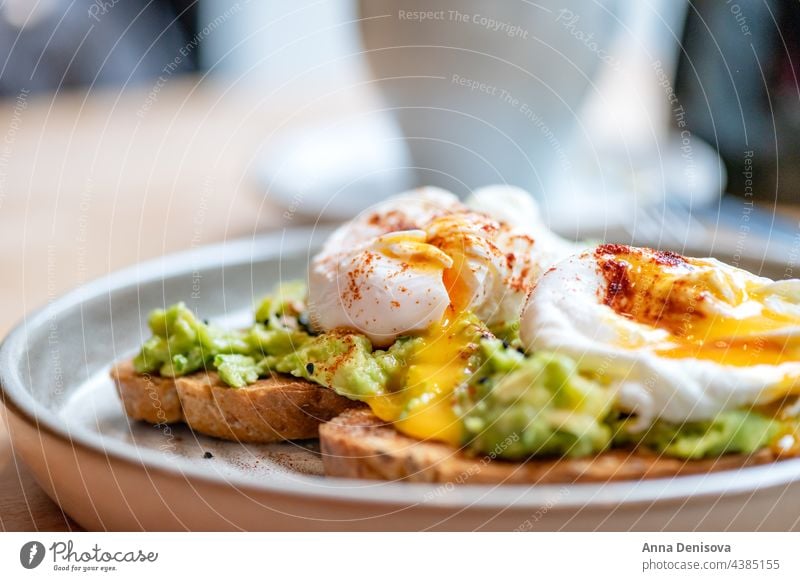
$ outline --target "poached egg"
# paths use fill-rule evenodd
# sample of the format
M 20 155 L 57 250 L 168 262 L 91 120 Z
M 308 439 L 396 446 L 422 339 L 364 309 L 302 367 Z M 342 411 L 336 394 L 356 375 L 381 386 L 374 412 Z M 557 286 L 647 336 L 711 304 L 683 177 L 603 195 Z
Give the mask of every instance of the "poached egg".
M 436 188 L 423 188 L 390 198 L 347 223 L 334 232 L 310 265 L 308 306 L 313 327 L 321 332 L 345 329 L 366 335 L 375 347 L 388 347 L 401 336 L 413 335 L 422 338 L 421 346 L 409 360 L 405 386 L 399 391 L 367 401 L 378 418 L 393 422 L 399 431 L 421 439 L 436 439 L 460 445 L 463 427 L 452 406 L 453 391 L 475 371 L 468 368 L 470 357 L 478 349 L 475 340 L 475 318 L 489 326 L 517 322 L 525 299 L 539 275 L 556 259 L 572 253 L 575 247 L 553 235 L 542 223 L 535 203 L 525 191 L 509 187 L 494 187 L 476 191 L 466 204 L 450 193 Z
M 521 339 L 527 351 L 548 350 L 569 354 L 591 376 L 618 389 L 618 407 L 636 416 L 635 429 L 646 429 L 657 417 L 674 423 L 711 419 L 725 410 L 776 403 L 800 392 L 800 280 L 771 281 L 710 258 L 688 258 L 669 252 L 607 244 L 559 262 L 544 274 L 528 298 L 521 319 Z
M 321 253 L 313 259 L 309 277 L 309 307 L 313 324 L 319 332 L 342 328 L 363 332 L 378 348 L 390 345 L 400 336 L 420 333 L 442 319 L 448 306 L 458 312 L 471 311 L 489 326 L 516 321 L 526 297 L 541 272 L 557 259 L 574 252 L 575 246 L 558 238 L 542 224 L 535 202 L 527 193 L 514 187 L 495 186 L 480 190 L 465 204 L 452 194 L 437 188 L 421 188 L 386 200 L 339 228 L 327 241 Z

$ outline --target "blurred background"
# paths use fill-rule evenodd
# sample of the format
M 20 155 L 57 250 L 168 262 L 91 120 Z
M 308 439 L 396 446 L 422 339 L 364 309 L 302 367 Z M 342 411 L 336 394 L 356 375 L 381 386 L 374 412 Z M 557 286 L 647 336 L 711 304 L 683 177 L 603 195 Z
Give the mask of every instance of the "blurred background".
M 529 3 L 511 0 L 491 6 L 478 2 L 307 1 L 235 2 L 224 0 L 5 0 L 0 7 L 0 94 L 10 97 L 79 88 L 145 85 L 165 76 L 209 74 L 230 77 L 235 84 L 255 83 L 260 91 L 288 91 L 287 85 L 310 85 L 323 95 L 371 77 L 390 106 L 449 106 L 461 114 L 460 119 L 440 110 L 433 114 L 442 123 L 461 125 L 461 136 L 469 135 L 472 110 L 494 126 L 483 137 L 523 123 L 530 134 L 538 130 L 523 111 L 510 123 L 486 111 L 524 100 L 559 142 L 567 143 L 569 126 L 582 120 L 594 145 L 632 149 L 648 140 L 637 133 L 653 133 L 661 121 L 688 131 L 721 152 L 729 191 L 743 196 L 750 184 L 759 198 L 792 202 L 800 175 L 792 160 L 798 149 L 797 59 L 800 4 L 790 0 L 722 0 L 622 2 L 603 1 Z M 549 178 L 537 163 L 505 153 L 505 159 L 489 159 L 465 182 L 448 160 L 418 165 L 451 172 L 450 180 L 423 173 L 416 181 L 473 187 L 476 181 L 519 181 L 533 191 Z M 607 99 L 624 97 L 627 120 L 611 139 L 579 107 L 587 98 L 603 108 L 621 108 Z M 479 93 L 476 104 L 437 78 L 404 84 L 400 76 L 435 76 L 439 73 L 452 85 L 452 74 L 462 77 L 461 93 Z M 419 138 L 429 120 L 418 114 L 416 119 L 403 119 L 409 137 Z M 751 151 L 759 166 L 752 181 L 742 176 L 743 154 Z M 452 165 L 465 161 L 451 151 L 428 146 L 421 159 L 450 156 Z M 552 162 L 553 153 L 535 142 L 527 149 Z M 533 165 L 528 172 L 540 174 L 538 180 L 505 168 Z M 607 78 L 638 83 L 614 88 L 602 84 Z M 453 50 L 411 49 L 413 44 L 447 46 Z M 563 111 L 547 102 L 560 96 Z M 430 93 L 427 99 L 410 97 L 414 91 Z M 464 57 L 463 48 L 482 53 Z M 662 120 L 665 102 L 672 113 Z M 509 134 L 517 144 L 525 138 Z M 601 139 L 628 143 L 597 143 Z M 364 127 L 354 128 L 356 140 Z
M 798 122 L 797 60 L 800 5 L 792 0 L 723 0 L 620 2 L 603 1 L 529 3 L 511 0 L 491 6 L 478 2 L 307 1 L 151 0 L 6 0 L 0 4 L 0 95 L 10 97 L 71 89 L 145 85 L 165 76 L 198 75 L 229 76 L 234 84 L 255 83 L 262 92 L 294 90 L 289 85 L 312 86 L 320 96 L 371 78 L 389 106 L 435 106 L 438 123 L 462 126 L 459 136 L 482 132 L 469 123 L 487 121 L 493 126 L 480 138 L 496 147 L 497 134 L 512 126 L 526 124 L 527 133 L 543 130 L 527 117 L 540 116 L 546 132 L 556 132 L 549 149 L 509 131 L 506 137 L 553 163 L 553 141 L 568 145 L 570 125 L 583 121 L 595 148 L 633 149 L 649 140 L 641 135 L 659 130 L 658 123 L 690 131 L 692 138 L 709 143 L 721 154 L 729 192 L 743 196 L 751 186 L 756 198 L 792 202 L 800 179 L 796 165 Z M 430 169 L 411 181 L 442 183 L 456 190 L 480 182 L 510 179 L 537 191 L 550 176 L 522 153 L 484 160 L 473 176 L 461 176 L 453 166 L 481 159 L 481 151 L 458 154 L 428 144 L 427 151 L 416 152 L 423 159 L 452 158 L 416 164 Z M 587 98 L 601 109 L 620 108 L 628 118 L 614 137 L 577 109 Z M 402 119 L 408 138 L 424 138 L 430 118 Z M 514 107 L 512 100 L 528 101 L 532 114 L 517 110 L 517 118 L 509 122 L 488 110 Z M 466 84 L 442 89 L 438 78 L 404 84 L 401 76 L 448 77 L 458 74 Z M 758 165 L 751 180 L 743 176 L 744 152 L 751 152 Z M 370 131 L 360 126 L 339 129 L 357 140 Z M 410 49 L 413 44 L 448 46 L 453 50 Z M 516 175 L 524 165 L 539 178 Z M 608 88 L 608 77 L 628 84 Z M 563 111 L 548 102 L 561 96 Z M 452 54 L 466 48 L 484 55 Z M 434 176 L 439 170 L 451 173 L 450 179 Z M 607 99 L 626 98 L 624 107 Z M 458 114 L 439 110 L 449 104 Z M 427 100 L 410 94 L 429 92 Z M 571 165 L 587 162 L 570 158 Z M 472 93 L 477 104 L 462 93 Z M 474 112 L 481 120 L 467 118 Z
M 768 261 L 789 279 L 800 254 L 800 163 L 800 90 L 800 2 L 785 0 L 268 0 L 0 0 L 0 266 L 0 336 L 26 313 L 106 272 L 174 251 L 275 229 L 345 219 L 387 195 L 430 183 L 463 194 L 486 183 L 509 183 L 525 188 L 538 200 L 547 223 L 566 236 L 629 242 L 718 257 L 758 271 Z M 66 520 L 4 452 L 0 432 L 0 525 L 4 528 L 64 528 Z

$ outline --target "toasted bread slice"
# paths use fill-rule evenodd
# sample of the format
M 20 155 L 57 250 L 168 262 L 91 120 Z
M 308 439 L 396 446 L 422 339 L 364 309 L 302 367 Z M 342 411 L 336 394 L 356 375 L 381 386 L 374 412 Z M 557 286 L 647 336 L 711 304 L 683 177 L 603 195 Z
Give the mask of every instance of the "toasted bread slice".
M 778 457 L 767 449 L 752 455 L 728 455 L 715 459 L 693 460 L 686 461 L 637 450 L 616 450 L 605 452 L 593 457 L 576 459 L 531 459 L 519 462 L 497 460 L 487 456 L 470 456 L 444 443 L 419 441 L 401 434 L 365 409 L 354 409 L 346 412 L 319 428 L 325 475 L 341 477 L 420 482 L 464 484 L 516 484 L 602 482 L 673 476 L 732 469 L 774 461 Z
M 215 371 L 178 378 L 176 384 L 186 423 L 197 432 L 225 439 L 260 443 L 298 439 L 317 438 L 320 424 L 359 404 L 336 394 L 331 390 L 305 380 L 282 375 L 260 380 L 243 388 L 232 388 L 223 383 Z
M 184 422 L 199 433 L 230 440 L 257 443 L 267 443 L 285 440 L 318 438 L 318 425 L 353 407 L 363 405 L 338 395 L 328 389 L 302 379 L 280 375 L 265 379 L 243 388 L 232 388 L 223 383 L 215 372 L 200 372 L 177 379 L 136 373 L 130 361 L 117 364 L 111 371 L 127 415 L 132 418 L 154 424 Z
M 111 371 L 111 375 L 116 385 L 127 415 L 133 419 L 140 420 L 153 424 L 163 424 L 174 423 L 183 421 L 183 414 L 174 379 L 147 374 L 137 374 L 131 361 L 125 361 L 114 366 Z

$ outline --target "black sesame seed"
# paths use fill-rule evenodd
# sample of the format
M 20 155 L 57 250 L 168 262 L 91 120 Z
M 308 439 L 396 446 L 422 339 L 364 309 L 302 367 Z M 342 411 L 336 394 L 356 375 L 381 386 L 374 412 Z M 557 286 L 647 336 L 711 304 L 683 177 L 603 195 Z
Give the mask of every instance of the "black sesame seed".
M 315 368 L 314 364 L 310 362 L 311 363 L 307 363 L 305 367 L 308 374 L 313 374 L 315 369 Z
M 203 454 L 203 458 L 206 459 L 210 459 L 214 457 L 212 453 L 207 451 Z
M 205 325 L 209 325 L 209 321 L 206 317 L 205 319 L 204 317 L 203 322 Z
M 510 348 L 510 344 L 507 340 L 503 340 L 503 342 L 502 343 L 504 348 L 506 349 Z
M 516 350 L 521 354 L 525 354 L 525 352 L 524 348 L 518 346 Z
M 484 384 L 487 382 L 489 378 L 487 377 L 481 377 L 478 381 L 479 384 Z

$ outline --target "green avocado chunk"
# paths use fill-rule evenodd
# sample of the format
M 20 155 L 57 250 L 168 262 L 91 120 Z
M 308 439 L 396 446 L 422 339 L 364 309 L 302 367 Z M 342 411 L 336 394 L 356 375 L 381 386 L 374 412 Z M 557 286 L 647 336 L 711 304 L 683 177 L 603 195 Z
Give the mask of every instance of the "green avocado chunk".
M 333 389 L 340 395 L 363 401 L 376 396 L 384 395 L 396 387 L 402 387 L 406 368 L 406 361 L 420 341 L 412 338 L 400 338 L 387 351 L 373 350 L 370 340 L 363 335 L 351 333 L 327 333 L 312 338 L 303 345 L 289 354 L 266 357 L 264 361 L 265 368 L 303 378 Z
M 237 354 L 220 354 L 215 356 L 213 364 L 217 370 L 221 380 L 232 387 L 239 388 L 256 382 L 261 374 L 261 367 L 253 357 Z
M 165 310 L 159 309 L 152 312 L 149 317 L 148 323 L 153 335 L 144 345 L 133 361 L 134 369 L 140 373 L 150 373 L 157 372 L 164 377 L 175 377 L 185 375 L 203 368 L 208 368 L 216 355 L 221 353 L 236 354 L 248 354 L 251 350 L 244 333 L 222 329 L 202 322 L 181 302 Z
M 138 373 L 157 373 L 166 377 L 183 376 L 202 369 L 218 370 L 224 381 L 236 387 L 252 383 L 259 377 L 250 370 L 245 370 L 246 364 L 252 368 L 266 356 L 290 353 L 311 338 L 305 322 L 304 285 L 291 283 L 277 288 L 274 294 L 262 300 L 256 311 L 257 322 L 246 330 L 228 330 L 202 321 L 182 302 L 163 309 L 156 309 L 150 314 L 148 322 L 152 335 L 144 344 L 132 363 Z M 224 369 L 217 368 L 224 363 Z

